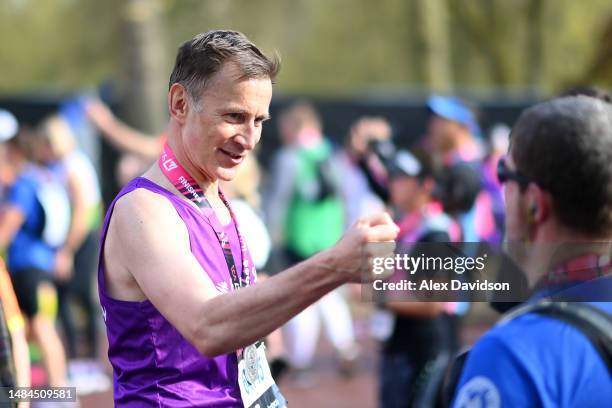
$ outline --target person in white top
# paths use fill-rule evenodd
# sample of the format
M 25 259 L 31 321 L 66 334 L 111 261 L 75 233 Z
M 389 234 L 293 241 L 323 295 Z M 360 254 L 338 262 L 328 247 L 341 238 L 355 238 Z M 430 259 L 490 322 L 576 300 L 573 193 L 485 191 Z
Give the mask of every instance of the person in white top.
M 60 115 L 53 115 L 44 120 L 38 130 L 38 150 L 37 159 L 63 178 L 70 198 L 71 220 L 68 234 L 60 250 L 66 261 L 59 280 L 59 311 L 66 338 L 68 358 L 77 358 L 76 329 L 69 305 L 71 300 L 75 300 L 83 308 L 86 318 L 85 332 L 88 346 L 87 358 L 95 358 L 97 349 L 97 308 L 93 296 L 93 277 L 96 270 L 96 262 L 99 230 L 102 214 L 102 204 L 100 188 L 97 174 L 91 161 L 78 147 L 73 133 L 68 123 Z

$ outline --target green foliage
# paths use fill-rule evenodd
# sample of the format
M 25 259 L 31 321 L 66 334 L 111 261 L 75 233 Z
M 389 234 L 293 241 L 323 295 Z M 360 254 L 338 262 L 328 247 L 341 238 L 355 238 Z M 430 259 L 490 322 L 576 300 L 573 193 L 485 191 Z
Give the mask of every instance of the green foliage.
M 440 60 L 435 54 L 446 49 L 451 54 L 442 59 L 451 62 L 438 74 L 449 77 L 454 88 L 499 89 L 536 89 L 551 93 L 566 84 L 580 80 L 596 58 L 605 60 L 610 46 L 600 41 L 604 27 L 612 14 L 612 3 L 608 0 L 437 0 L 435 6 L 444 8 L 439 18 L 427 18 L 426 30 L 420 9 L 424 0 L 149 0 L 162 5 L 165 72 L 170 71 L 176 46 L 196 33 L 215 28 L 230 28 L 243 31 L 268 53 L 278 51 L 284 63 L 276 86 L 280 91 L 329 95 L 343 95 L 372 90 L 390 93 L 432 86 L 429 63 Z M 0 51 L 0 92 L 19 92 L 43 89 L 65 91 L 95 85 L 100 81 L 121 76 L 126 64 L 122 28 L 125 23 L 123 0 L 5 0 L 0 5 L 0 35 L 3 39 Z M 600 82 L 612 81 L 609 76 L 597 75 Z
M 94 85 L 101 79 L 112 75 L 117 70 L 120 39 L 115 9 L 120 0 L 7 0 L 0 3 L 0 36 L 3 40 L 0 50 L 0 90 L 6 92 L 24 92 L 45 90 L 64 91 Z

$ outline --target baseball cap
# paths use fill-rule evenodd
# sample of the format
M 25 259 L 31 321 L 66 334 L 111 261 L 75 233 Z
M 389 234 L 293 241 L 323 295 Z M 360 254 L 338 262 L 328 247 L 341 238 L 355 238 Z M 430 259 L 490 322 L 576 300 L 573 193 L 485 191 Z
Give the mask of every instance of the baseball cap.
M 19 128 L 18 123 L 14 115 L 8 111 L 0 108 L 0 142 L 6 142 L 17 134 Z
M 390 164 L 389 162 L 388 168 L 389 174 L 391 178 L 401 176 L 419 177 L 423 171 L 423 166 L 416 156 L 405 150 L 398 150 Z
M 431 112 L 439 116 L 462 124 L 476 137 L 481 137 L 481 132 L 474 114 L 464 102 L 457 98 L 437 95 L 433 95 L 428 98 L 427 105 Z

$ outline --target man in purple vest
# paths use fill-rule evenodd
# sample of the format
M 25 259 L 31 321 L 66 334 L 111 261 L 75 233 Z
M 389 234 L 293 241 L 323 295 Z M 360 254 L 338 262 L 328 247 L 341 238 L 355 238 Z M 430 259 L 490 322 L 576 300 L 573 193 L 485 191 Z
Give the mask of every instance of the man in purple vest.
M 103 229 L 99 274 L 99 292 L 109 340 L 109 357 L 114 369 L 114 395 L 116 407 L 189 407 L 286 406 L 285 401 L 271 378 L 260 339 L 321 297 L 343 283 L 360 281 L 371 254 L 367 243 L 394 240 L 398 230 L 386 213 L 359 220 L 335 246 L 257 285 L 253 264 L 230 207 L 218 187 L 218 180 L 231 180 L 238 166 L 259 141 L 272 95 L 272 83 L 279 67 L 278 62 L 268 58 L 241 33 L 230 31 L 210 31 L 199 35 L 180 46 L 171 78 L 168 99 L 170 119 L 166 132 L 167 142 L 159 161 L 142 176 L 131 181 L 119 194 L 108 210 Z

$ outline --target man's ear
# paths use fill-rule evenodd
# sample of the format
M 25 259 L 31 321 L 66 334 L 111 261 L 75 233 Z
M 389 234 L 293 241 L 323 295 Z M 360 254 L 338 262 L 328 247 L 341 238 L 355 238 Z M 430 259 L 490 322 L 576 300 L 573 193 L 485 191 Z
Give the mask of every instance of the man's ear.
M 547 221 L 551 217 L 553 210 L 552 196 L 535 183 L 530 183 L 527 187 L 525 195 L 527 212 L 528 219 L 532 222 L 542 223 Z
M 190 104 L 191 100 L 189 99 L 187 91 L 184 86 L 178 83 L 174 83 L 170 88 L 168 95 L 168 106 L 170 117 L 182 124 L 185 120 L 187 116 L 188 112 L 191 107 Z

